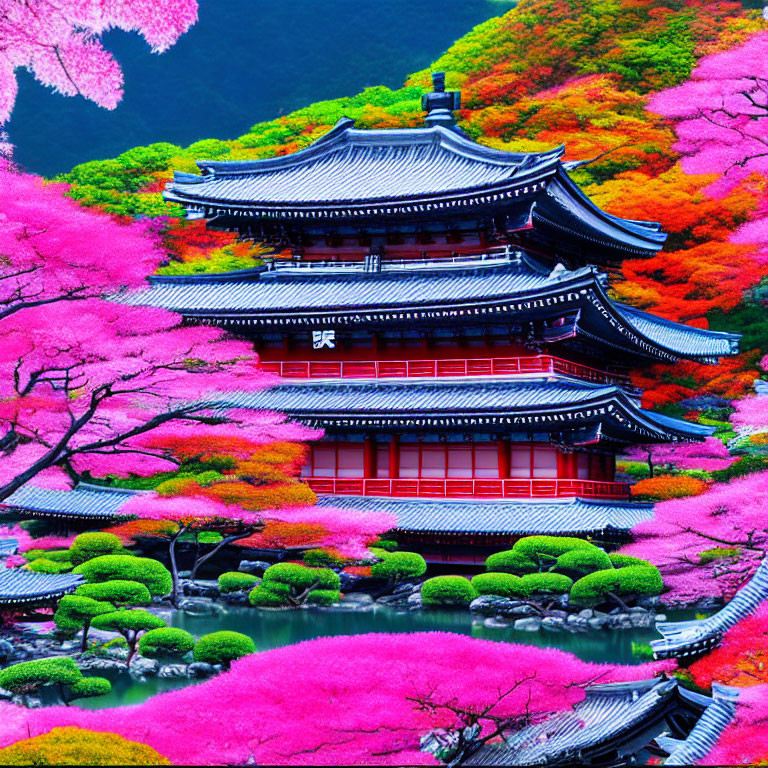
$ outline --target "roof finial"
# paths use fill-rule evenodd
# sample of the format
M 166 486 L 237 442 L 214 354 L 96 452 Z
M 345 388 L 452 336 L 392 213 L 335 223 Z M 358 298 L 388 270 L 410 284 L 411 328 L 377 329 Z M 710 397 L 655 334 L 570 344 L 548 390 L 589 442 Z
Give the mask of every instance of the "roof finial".
M 429 127 L 440 125 L 450 128 L 456 125 L 453 111 L 460 108 L 460 91 L 445 91 L 445 72 L 432 72 L 433 91 L 422 96 L 422 109 L 427 112 L 425 120 Z

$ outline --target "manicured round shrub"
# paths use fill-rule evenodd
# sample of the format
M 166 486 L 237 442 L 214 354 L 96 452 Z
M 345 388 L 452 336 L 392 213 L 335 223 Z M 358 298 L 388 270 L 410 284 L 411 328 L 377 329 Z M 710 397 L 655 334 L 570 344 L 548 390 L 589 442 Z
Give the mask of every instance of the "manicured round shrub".
M 538 567 L 536 563 L 520 553 L 513 550 L 506 550 L 489 555 L 485 562 L 487 572 L 497 572 L 517 574 L 530 573 L 537 571 Z
M 82 675 L 74 661 L 68 657 L 54 657 L 18 663 L 0 670 L 0 687 L 15 693 L 25 694 L 35 691 L 43 686 L 57 684 L 67 686 L 75 684 L 81 679 Z
M 91 622 L 96 616 L 115 611 L 114 605 L 105 601 L 99 601 L 89 597 L 75 594 L 76 595 L 66 595 L 61 598 L 53 618 L 57 628 L 66 632 L 76 632 L 83 628 L 87 635 L 87 629 Z
M 114 580 L 127 580 L 140 582 L 146 586 L 152 595 L 164 595 L 169 593 L 172 587 L 172 580 L 170 572 L 158 561 L 153 559 L 124 555 L 106 555 L 96 557 L 85 562 L 75 568 L 74 572 L 83 575 L 90 582 L 102 582 Z
M 180 657 L 193 650 L 195 643 L 193 636 L 187 631 L 172 627 L 160 627 L 146 632 L 139 640 L 138 648 L 141 655 L 150 658 Z
M 45 734 L 20 741 L 0 750 L 0 765 L 72 766 L 131 765 L 147 766 L 152 765 L 169 765 L 170 761 L 147 745 L 127 740 L 113 733 L 101 733 L 70 726 L 66 727 L 55 727 Z
M 70 560 L 75 566 L 99 556 L 124 553 L 123 543 L 116 535 L 102 532 L 89 532 L 77 535 L 70 546 Z
M 425 605 L 445 606 L 454 605 L 467 605 L 479 595 L 468 579 L 460 576 L 438 576 L 427 580 L 423 583 L 421 593 L 422 600 Z
M 218 577 L 218 586 L 221 593 L 225 594 L 247 590 L 251 589 L 259 583 L 259 579 L 252 574 L 240 572 L 225 572 Z
M 72 562 L 64 561 L 59 562 L 44 558 L 40 558 L 28 563 L 27 568 L 32 571 L 40 573 L 55 574 L 59 574 L 68 572 L 72 570 L 73 566 Z
M 627 566 L 609 571 L 601 571 L 587 575 L 575 582 L 570 592 L 570 602 L 575 604 L 588 606 L 610 601 L 616 596 L 620 598 L 659 595 L 664 589 L 661 576 L 657 568 L 641 566 Z
M 279 563 L 266 569 L 263 575 L 262 583 L 275 582 L 287 585 L 296 590 L 304 590 L 310 587 L 321 589 L 340 589 L 340 580 L 338 574 L 327 568 L 310 568 L 298 563 Z
M 254 641 L 245 634 L 229 631 L 220 631 L 202 636 L 194 648 L 194 657 L 195 661 L 222 665 L 227 668 L 232 661 L 255 652 L 256 648 Z
M 250 604 L 255 607 L 267 607 L 271 608 L 282 607 L 286 605 L 286 600 L 285 596 L 277 593 L 269 589 L 265 589 L 259 585 L 249 592 L 248 599 Z
M 67 563 L 71 566 L 72 564 L 69 550 L 63 549 L 65 550 L 30 550 L 24 554 L 28 561 L 32 561 L 40 558 L 52 561 L 58 563 Z
M 576 550 L 588 550 L 597 549 L 593 544 L 581 538 L 560 536 L 537 535 L 520 538 L 513 546 L 513 551 L 534 562 L 545 562 L 552 565 L 555 559 L 569 551 Z
M 574 549 L 564 553 L 557 558 L 554 570 L 578 578 L 583 575 L 601 570 L 610 569 L 614 567 L 610 558 L 606 552 L 598 547 L 587 549 Z
M 387 554 L 382 560 L 371 567 L 371 575 L 378 578 L 385 578 L 397 581 L 410 578 L 416 578 L 426 574 L 427 564 L 423 557 L 419 553 L 401 551 Z
M 82 584 L 76 588 L 75 595 L 80 595 L 92 598 L 96 600 L 104 600 L 110 602 L 119 607 L 132 606 L 145 606 L 150 604 L 152 600 L 151 594 L 146 586 L 140 582 L 116 579 L 111 581 Z
M 319 589 L 310 591 L 306 599 L 307 604 L 320 605 L 330 605 L 339 601 L 340 597 L 340 592 L 337 590 L 330 590 Z
M 492 595 L 504 597 L 524 597 L 526 593 L 520 577 L 509 573 L 500 572 L 496 573 L 485 573 L 474 576 L 471 580 L 471 583 L 479 595 Z
M 131 609 L 118 611 L 97 616 L 92 622 L 93 628 L 116 632 L 124 637 L 128 646 L 127 666 L 129 666 L 136 651 L 137 643 L 140 635 L 147 631 L 166 626 L 165 620 L 147 611 L 139 609 Z
M 522 586 L 527 595 L 540 594 L 561 594 L 569 591 L 573 582 L 569 577 L 562 574 L 554 573 L 540 573 L 536 574 L 528 574 L 521 577 Z
M 399 545 L 397 541 L 386 539 L 379 539 L 371 546 L 388 551 L 393 551 L 397 549 Z
M 632 556 L 616 553 L 611 553 L 609 557 L 614 568 L 622 568 L 628 566 L 634 566 L 655 567 L 652 563 L 644 559 Z
M 111 692 L 112 687 L 110 681 L 101 677 L 82 677 L 81 679 L 69 687 L 66 696 L 67 701 L 84 698 L 90 698 L 107 694 Z

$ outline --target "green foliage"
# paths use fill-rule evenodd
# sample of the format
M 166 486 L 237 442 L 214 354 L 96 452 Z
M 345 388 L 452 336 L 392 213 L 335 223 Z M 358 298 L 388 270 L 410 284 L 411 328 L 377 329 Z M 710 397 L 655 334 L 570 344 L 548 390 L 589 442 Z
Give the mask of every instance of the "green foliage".
M 374 564 L 370 570 L 373 577 L 392 579 L 397 581 L 405 579 L 419 577 L 426 573 L 427 565 L 424 559 L 420 554 L 411 552 L 393 552 L 388 554 L 379 562 Z
M 102 532 L 88 532 L 76 536 L 70 547 L 70 560 L 76 566 L 98 556 L 123 553 L 124 549 L 121 541 L 116 535 Z
M 378 539 L 372 546 L 376 547 L 376 548 L 385 550 L 390 552 L 396 550 L 399 546 L 397 541 L 385 539 Z
M 267 589 L 257 585 L 249 594 L 248 598 L 251 605 L 255 607 L 266 607 L 270 608 L 285 607 L 287 603 L 285 596 L 277 593 L 272 589 Z
M 726 482 L 734 478 L 739 477 L 768 469 L 768 456 L 764 455 L 756 454 L 741 457 L 728 468 L 713 471 L 711 474 L 714 480 L 718 482 Z
M 152 595 L 164 595 L 170 592 L 172 585 L 171 573 L 159 562 L 153 559 L 123 555 L 104 555 L 89 560 L 75 568 L 73 572 L 81 574 L 90 582 L 101 582 L 115 580 L 122 580 L 136 581 L 145 585 Z
M 93 677 L 83 677 L 68 688 L 67 699 L 69 701 L 82 698 L 89 698 L 109 694 L 112 688 L 110 681 L 104 678 L 95 676 Z
M 337 568 L 342 567 L 346 561 L 334 553 L 320 548 L 314 548 L 303 551 L 302 558 L 305 565 L 309 567 L 324 567 Z
M 611 593 L 621 598 L 626 597 L 640 597 L 660 594 L 664 588 L 661 576 L 657 568 L 642 566 L 627 566 L 609 571 L 601 571 L 587 575 L 575 582 L 570 592 L 570 600 L 573 604 L 590 606 L 611 600 Z
M 246 635 L 230 631 L 220 631 L 202 636 L 194 648 L 194 657 L 195 661 L 222 665 L 227 668 L 232 661 L 241 657 L 256 652 L 256 647 L 252 639 Z
M 622 568 L 628 566 L 641 566 L 653 568 L 653 564 L 644 559 L 619 553 L 612 553 L 608 555 L 614 568 Z
M 25 694 L 36 690 L 44 686 L 53 684 L 72 685 L 78 682 L 82 676 L 80 670 L 72 659 L 67 657 L 53 657 L 14 664 L 0 671 L 0 687 L 15 693 Z
M 421 593 L 423 604 L 439 606 L 444 605 L 467 605 L 478 596 L 477 591 L 468 579 L 460 576 L 438 576 L 428 579 L 423 583 Z
M 337 602 L 340 598 L 340 580 L 337 573 L 327 568 L 311 568 L 298 563 L 280 563 L 269 567 L 264 573 L 261 584 L 249 592 L 249 601 L 253 606 L 262 607 L 299 606 L 305 602 L 325 605 Z
M 554 573 L 540 573 L 536 574 L 527 574 L 521 577 L 521 584 L 527 595 L 538 594 L 561 594 L 569 591 L 573 582 L 569 577 L 562 574 Z
M 66 563 L 71 569 L 72 565 L 70 550 L 43 550 L 37 549 L 35 550 L 28 550 L 24 555 L 28 561 L 33 561 L 39 559 L 43 559 L 57 563 Z
M 311 587 L 321 589 L 340 589 L 340 580 L 338 574 L 327 568 L 310 568 L 297 563 L 279 563 L 266 569 L 263 575 L 262 585 L 266 586 L 274 582 L 285 584 L 294 589 L 303 590 Z
M 554 569 L 558 572 L 578 577 L 595 571 L 614 568 L 612 562 L 605 550 L 595 547 L 591 549 L 575 549 L 564 553 L 557 558 Z
M 521 538 L 513 546 L 513 551 L 535 562 L 552 565 L 558 557 L 573 550 L 592 550 L 597 549 L 594 545 L 583 539 L 572 537 L 566 537 L 539 535 Z
M 99 629 L 118 632 L 124 635 L 158 628 L 166 626 L 166 622 L 159 617 L 147 611 L 139 609 L 130 609 L 111 612 L 96 616 L 92 621 L 92 627 Z
M 26 566 L 29 570 L 40 573 L 55 574 L 65 573 L 71 571 L 73 567 L 72 563 L 66 561 L 58 562 L 45 558 L 39 558 L 31 562 Z
M 180 657 L 193 650 L 195 643 L 193 636 L 188 632 L 179 628 L 167 627 L 160 627 L 146 632 L 139 641 L 138 647 L 140 654 L 148 658 Z
M 75 595 L 80 595 L 98 600 L 105 600 L 121 607 L 132 606 L 145 606 L 151 604 L 152 598 L 146 585 L 136 581 L 121 580 L 81 584 L 75 591 Z
M 340 597 L 340 594 L 338 590 L 326 589 L 317 589 L 309 592 L 306 599 L 307 604 L 320 605 L 330 605 L 339 601 Z
M 57 628 L 66 632 L 73 632 L 88 626 L 95 617 L 115 611 L 115 606 L 108 602 L 95 600 L 90 597 L 79 595 L 67 595 L 61 598 L 53 618 Z
M 631 652 L 633 657 L 646 661 L 653 661 L 654 657 L 653 649 L 650 644 L 642 643 L 633 641 L 631 644 Z
M 221 593 L 226 594 L 251 589 L 259 583 L 259 579 L 252 574 L 239 572 L 228 572 L 221 574 L 218 578 L 218 586 Z
M 521 578 L 510 573 L 502 572 L 496 573 L 485 573 L 476 575 L 471 579 L 471 583 L 479 595 L 493 595 L 505 597 L 524 597 L 527 593 L 523 586 Z
M 517 573 L 530 573 L 538 570 L 537 564 L 517 551 L 513 550 L 506 550 L 491 555 L 486 559 L 485 564 L 487 571 L 492 572 Z
M 742 550 L 738 548 L 715 547 L 701 552 L 699 554 L 700 564 L 704 564 L 723 559 L 737 558 L 741 555 Z

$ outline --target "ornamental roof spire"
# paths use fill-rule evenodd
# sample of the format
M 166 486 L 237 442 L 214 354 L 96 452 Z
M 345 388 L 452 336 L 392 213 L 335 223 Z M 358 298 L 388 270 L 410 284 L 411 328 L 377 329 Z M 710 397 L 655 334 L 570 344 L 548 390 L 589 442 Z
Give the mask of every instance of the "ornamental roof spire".
M 454 111 L 460 109 L 460 91 L 445 91 L 445 72 L 432 72 L 433 91 L 422 96 L 422 109 L 427 112 L 425 120 L 429 127 L 440 125 L 447 128 L 454 128 L 455 122 Z

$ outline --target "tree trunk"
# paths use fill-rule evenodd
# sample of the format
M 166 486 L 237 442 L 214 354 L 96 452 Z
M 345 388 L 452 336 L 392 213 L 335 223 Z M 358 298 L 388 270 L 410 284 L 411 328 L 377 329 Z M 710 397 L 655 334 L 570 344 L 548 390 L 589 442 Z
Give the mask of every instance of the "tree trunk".
M 170 600 L 171 604 L 174 608 L 178 608 L 179 590 L 179 583 L 178 566 L 176 558 L 176 544 L 181 535 L 187 530 L 187 526 L 180 528 L 178 532 L 171 538 L 169 545 L 169 555 L 171 567 L 172 583 L 172 587 L 170 595 Z
M 607 592 L 607 595 L 616 601 L 619 605 L 625 612 L 629 612 L 629 607 L 621 598 L 617 593 L 611 592 Z
M 201 557 L 196 556 L 195 562 L 190 574 L 190 581 L 194 581 L 199 568 L 221 550 L 225 546 L 232 542 L 249 536 L 263 528 L 263 526 L 258 526 L 253 529 L 246 532 L 225 537 L 208 553 Z
M 86 620 L 83 626 L 82 632 L 82 636 L 80 648 L 81 653 L 85 653 L 87 649 L 87 638 L 90 626 L 90 621 Z
M 127 632 L 124 636 L 128 644 L 129 650 L 126 667 L 129 669 L 132 660 L 136 652 L 137 643 L 138 637 L 138 631 L 135 631 L 131 634 Z

